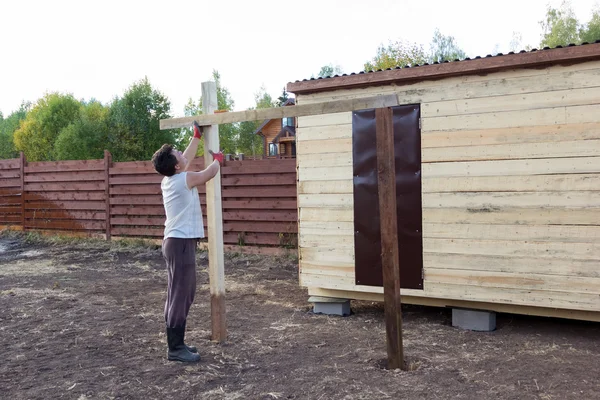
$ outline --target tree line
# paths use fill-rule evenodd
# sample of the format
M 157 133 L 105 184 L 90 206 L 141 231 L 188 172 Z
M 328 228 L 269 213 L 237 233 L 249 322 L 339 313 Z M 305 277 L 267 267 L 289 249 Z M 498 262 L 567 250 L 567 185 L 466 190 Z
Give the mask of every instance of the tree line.
M 144 78 L 130 86 L 122 96 L 117 96 L 108 104 L 103 104 L 94 99 L 88 101 L 75 99 L 72 95 L 55 92 L 49 93 L 34 103 L 23 102 L 18 110 L 5 117 L 0 113 L 0 159 L 17 157 L 19 151 L 23 151 L 29 161 L 100 159 L 105 149 L 110 151 L 115 161 L 149 160 L 156 149 L 166 142 L 182 148 L 187 144 L 192 133 L 190 128 L 167 130 L 159 130 L 159 120 L 172 117 L 170 100 Z M 365 62 L 364 69 L 368 71 L 428 63 L 450 61 L 466 58 L 466 54 L 453 37 L 445 35 L 436 29 L 427 51 L 421 45 L 400 40 L 379 46 L 374 57 Z M 564 1 L 559 8 L 548 7 L 544 20 L 538 22 L 543 27 L 539 48 L 596 41 L 600 39 L 600 11 L 596 8 L 587 22 L 583 23 L 577 20 L 569 1 Z M 261 121 L 250 121 L 237 124 L 219 125 L 220 147 L 228 154 L 263 155 L 263 141 L 254 133 Z M 261 87 L 255 95 L 255 108 L 267 108 L 281 106 L 288 98 L 285 88 L 276 100 Z M 218 110 L 234 111 L 234 102 L 228 89 L 222 86 L 219 71 L 213 71 L 213 79 L 217 85 Z M 186 116 L 202 114 L 202 99 L 189 99 L 184 111 Z M 343 73 L 340 66 L 326 65 L 321 68 L 317 76 L 324 77 Z M 510 51 L 530 50 L 532 46 L 522 46 L 520 34 L 514 32 Z M 198 153 L 202 155 L 204 150 L 201 143 Z
M 148 160 L 162 144 L 167 143 L 184 148 L 192 135 L 191 128 L 160 130 L 159 125 L 161 119 L 171 118 L 171 102 L 145 78 L 130 86 L 122 96 L 115 97 L 110 103 L 105 105 L 94 99 L 88 101 L 75 99 L 72 95 L 55 92 L 47 94 L 33 104 L 25 102 L 5 119 L 0 112 L 0 159 L 17 157 L 19 151 L 23 151 L 28 161 L 77 160 L 102 158 L 105 148 L 110 151 L 115 161 Z M 260 123 L 252 121 L 247 123 L 219 125 L 219 134 L 222 149 L 228 153 L 262 154 L 263 142 L 253 133 Z M 227 88 L 222 86 L 219 71 L 213 71 L 213 80 L 217 83 L 218 110 L 233 110 L 234 102 Z M 285 91 L 279 99 L 274 100 L 262 87 L 255 96 L 256 108 L 276 107 L 288 99 Z M 190 98 L 185 107 L 185 116 L 202 114 L 202 98 L 195 101 Z M 199 156 L 204 153 L 201 145 Z

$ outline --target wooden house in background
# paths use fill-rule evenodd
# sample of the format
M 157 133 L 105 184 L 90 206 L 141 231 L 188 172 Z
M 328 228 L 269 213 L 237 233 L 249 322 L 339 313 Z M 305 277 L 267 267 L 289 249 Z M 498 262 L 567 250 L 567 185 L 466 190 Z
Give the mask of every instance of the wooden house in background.
M 296 152 L 295 117 L 288 118 L 266 119 L 257 129 L 254 133 L 263 137 L 263 156 L 269 158 L 295 158 Z M 295 105 L 295 99 L 288 99 L 282 106 Z

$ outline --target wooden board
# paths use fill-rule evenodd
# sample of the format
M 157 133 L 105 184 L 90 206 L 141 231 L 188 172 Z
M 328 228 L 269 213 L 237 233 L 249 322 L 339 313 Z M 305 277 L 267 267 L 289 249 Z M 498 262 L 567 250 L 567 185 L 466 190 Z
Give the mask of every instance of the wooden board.
M 473 285 L 427 282 L 424 291 L 402 289 L 402 294 L 410 294 L 421 297 L 427 297 L 444 299 L 498 303 L 551 308 L 552 307 L 573 310 L 599 311 L 597 294 L 580 293 L 576 296 L 569 292 L 510 288 L 504 288 L 500 290 L 492 290 L 488 287 L 484 287 Z M 336 277 L 332 279 L 326 275 L 303 273 L 301 278 L 303 286 L 357 292 L 374 292 L 376 288 L 362 286 L 358 287 L 353 284 L 353 278 Z
M 297 210 L 239 210 L 237 211 L 227 211 L 223 213 L 224 220 L 231 221 L 278 221 L 297 222 L 298 218 Z
M 600 259 L 600 243 L 574 243 L 539 241 L 529 241 L 515 240 L 511 241 L 503 240 L 446 239 L 430 238 L 423 238 L 423 245 L 424 253 L 480 254 L 479 255 L 522 257 L 549 258 L 564 258 L 576 260 L 596 260 Z
M 308 154 L 301 153 L 297 155 L 297 162 L 299 167 L 306 168 L 340 167 L 352 167 L 352 151 L 347 151 L 343 152 L 338 150 L 334 153 L 306 153 Z
M 116 176 L 110 176 L 110 185 L 120 185 L 143 184 L 154 184 L 160 188 L 160 184 L 163 178 L 162 176 L 158 175 L 153 175 L 131 176 L 118 175 Z
M 223 209 L 280 209 L 295 210 L 297 207 L 297 200 L 282 200 L 278 199 L 264 200 L 260 200 L 250 199 L 248 200 L 227 200 L 223 201 Z
M 353 194 L 299 194 L 298 197 L 298 206 L 302 208 L 307 207 L 342 208 L 353 209 Z
M 352 166 L 336 167 L 327 167 L 305 168 L 300 164 L 298 171 L 298 177 L 299 181 L 325 181 L 348 180 L 352 180 Z
M 504 144 L 535 143 L 551 143 L 565 141 L 581 140 L 600 139 L 600 123 L 593 122 L 589 123 L 540 125 L 508 128 L 498 128 L 455 131 L 445 130 L 434 132 L 423 132 L 422 137 L 422 148 L 456 147 L 463 146 L 478 146 Z
M 165 211 L 163 205 L 158 206 L 147 206 L 143 207 L 135 206 L 112 206 L 110 210 L 111 215 L 146 215 L 151 216 L 158 215 L 165 216 Z
M 327 247 L 344 248 L 350 251 L 354 252 L 354 235 L 338 235 L 326 231 L 321 234 L 313 234 L 311 230 L 307 230 L 301 229 L 299 237 L 299 245 L 304 248 L 314 248 Z
M 297 193 L 295 185 L 282 185 L 278 187 L 252 187 L 248 188 L 228 187 L 224 187 L 222 190 L 222 196 L 224 199 L 231 198 L 247 197 L 260 198 L 277 198 L 288 197 L 295 198 Z
M 58 191 L 62 192 L 67 191 L 104 191 L 105 187 L 104 182 L 97 181 L 99 182 L 71 182 L 49 183 L 25 183 L 25 190 L 29 192 L 38 192 L 45 191 L 43 192 Z
M 489 176 L 483 177 L 455 177 L 424 178 L 422 182 L 422 192 L 427 193 L 468 192 L 548 192 L 571 191 L 587 191 L 600 190 L 600 174 L 558 174 L 554 175 Z
M 258 175 L 253 175 L 231 176 L 227 176 L 222 179 L 222 183 L 224 187 L 231 186 L 267 186 L 290 185 L 296 185 L 296 175 L 295 171 L 292 173 L 278 173 Z
M 520 238 L 524 241 L 536 241 L 541 242 L 545 241 L 554 242 L 600 243 L 600 225 L 579 226 L 575 225 L 529 225 L 481 224 L 423 223 L 423 237 L 428 238 L 453 239 L 474 239 L 497 240 L 506 240 L 511 241 Z
M 32 162 L 28 162 L 24 173 L 29 174 L 38 172 L 39 173 L 73 172 L 76 171 L 104 171 L 104 164 L 103 160 L 75 160 L 71 161 L 54 161 Z
M 21 181 L 19 177 L 3 179 L 4 175 L 0 175 L 0 188 L 7 188 L 16 187 L 20 188 L 21 184 Z
M 0 160 L 0 170 L 2 170 L 2 172 L 0 172 L 0 177 L 4 172 L 4 170 L 19 169 L 20 167 L 20 161 L 19 157 L 14 159 L 8 159 Z
M 589 207 L 600 207 L 600 191 L 560 191 L 556 192 L 485 192 L 441 193 L 423 193 L 422 202 L 424 208 L 466 208 L 476 211 L 480 209 L 498 209 L 506 207 L 537 208 L 566 208 Z M 349 195 L 336 195 L 340 198 Z M 341 199 L 337 201 L 342 203 Z
M 315 222 L 351 222 L 353 227 L 354 216 L 352 209 L 336 209 L 320 207 L 313 208 L 307 207 L 302 207 L 299 211 L 299 219 L 300 223 Z
M 599 83 L 600 79 L 589 83 L 597 85 L 595 87 L 577 88 L 571 88 L 563 90 L 558 90 L 550 92 L 542 91 L 533 93 L 517 94 L 512 94 L 500 96 L 493 96 L 474 99 L 469 98 L 463 99 L 425 103 L 421 110 L 423 118 L 489 113 L 495 112 L 499 110 L 506 111 L 527 111 L 536 109 L 584 105 L 589 105 L 598 103 L 600 91 Z
M 104 181 L 104 171 L 87 171 L 83 172 L 75 171 L 71 171 L 67 172 L 39 173 L 26 173 L 25 178 L 25 183 L 38 182 L 49 182 L 53 183 L 58 182 L 74 182 L 97 181 Z
M 422 169 L 423 178 L 436 177 L 447 177 L 458 176 L 462 177 L 477 176 L 504 176 L 527 175 L 567 174 L 574 173 L 578 174 L 585 173 L 600 173 L 600 157 L 584 157 L 580 158 L 566 158 L 519 160 L 487 161 L 457 162 L 444 162 L 423 164 Z
M 44 229 L 71 230 L 105 230 L 105 222 L 80 220 L 31 220 L 25 219 L 25 228 Z
M 154 217 L 156 218 L 150 217 L 111 217 L 110 222 L 113 225 L 130 225 L 139 226 L 143 225 L 154 226 L 164 226 L 165 221 L 167 217 Z
M 483 310 L 514 314 L 520 314 L 547 317 L 583 320 L 600 322 L 600 312 L 549 308 L 497 303 L 456 300 L 423 297 L 403 294 L 401 298 L 403 303 L 436 307 L 452 307 Z M 323 289 L 309 286 L 308 291 L 309 296 L 319 296 L 337 298 L 343 298 L 360 300 L 382 302 L 383 300 L 383 293 L 369 293 L 345 290 Z
M 25 202 L 24 205 L 25 210 L 40 209 L 62 209 L 66 211 L 71 210 L 91 210 L 106 211 L 105 202 L 101 201 L 36 201 L 32 202 Z
M 131 196 L 110 197 L 110 205 L 163 205 L 161 196 L 143 195 L 129 195 Z
M 353 181 L 349 179 L 344 180 L 324 181 L 302 181 L 298 182 L 298 194 L 310 194 L 314 195 L 325 194 L 353 194 Z
M 600 140 L 590 139 L 592 140 L 583 140 L 552 142 L 486 145 L 478 146 L 445 147 L 433 148 L 426 148 L 422 150 L 422 162 L 426 163 L 450 161 L 504 160 L 523 159 L 542 159 L 576 157 L 596 157 L 600 156 Z
M 263 121 L 267 119 L 277 119 L 287 117 L 292 117 L 307 116 L 337 113 L 370 108 L 389 107 L 398 105 L 398 98 L 394 95 L 383 95 L 370 98 L 342 100 L 332 102 L 330 101 L 319 104 L 300 105 L 263 109 L 249 110 L 236 112 L 218 113 L 219 114 L 206 113 L 196 116 L 160 120 L 160 129 L 169 129 L 186 127 L 190 127 L 195 119 L 200 126 L 206 126 L 240 122 L 249 121 Z
M 70 211 L 66 212 L 62 210 L 58 211 L 54 210 L 29 210 L 25 212 L 25 219 L 61 219 L 68 218 L 76 220 L 95 220 L 104 221 L 106 218 L 106 213 L 102 211 Z
M 482 205 L 478 207 L 468 208 L 427 208 L 423 210 L 423 223 L 448 223 L 471 224 L 506 224 L 510 225 L 517 224 L 542 225 L 600 225 L 600 207 L 588 208 L 560 208 L 554 209 L 532 208 L 510 207 L 499 208 Z
M 352 137 L 352 129 L 351 124 L 339 124 L 337 125 L 328 125 L 312 127 L 305 127 L 301 128 L 302 135 L 297 135 L 297 142 L 299 143 L 307 141 L 314 141 L 347 139 Z
M 149 227 L 137 228 L 111 227 L 111 234 L 114 236 L 127 236 L 144 237 L 144 236 L 161 237 L 161 239 L 164 235 L 164 228 L 153 228 Z
M 600 104 L 535 109 L 531 109 L 526 112 L 522 110 L 514 111 L 499 111 L 490 113 L 442 117 L 422 118 L 422 128 L 424 132 L 455 130 L 466 130 L 496 128 L 507 128 L 542 125 L 559 124 L 570 124 L 593 123 L 597 122 L 597 114 L 600 110 Z
M 470 274 L 470 271 L 492 271 L 518 274 L 543 275 L 572 276 L 600 278 L 600 270 L 598 267 L 598 262 L 594 260 L 576 260 L 560 258 L 548 258 L 516 257 L 470 254 L 424 253 L 424 265 L 428 268 L 434 268 L 444 270 L 461 270 L 466 275 Z
M 34 193 L 30 192 L 26 192 L 24 195 L 24 199 L 27 201 L 44 201 L 49 200 L 70 201 L 74 200 L 89 201 L 101 201 L 105 199 L 105 195 L 104 191 L 95 191 L 93 192 L 38 192 Z

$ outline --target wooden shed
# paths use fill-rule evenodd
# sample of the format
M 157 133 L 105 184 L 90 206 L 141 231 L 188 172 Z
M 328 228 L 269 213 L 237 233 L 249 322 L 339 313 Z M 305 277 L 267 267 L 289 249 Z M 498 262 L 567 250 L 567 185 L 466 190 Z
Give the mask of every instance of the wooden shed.
M 596 43 L 387 70 L 292 82 L 286 89 L 295 94 L 298 105 L 396 93 L 401 104 L 393 108 L 399 257 L 403 303 L 469 308 L 503 312 L 600 321 L 600 43 Z M 297 118 L 297 144 L 300 282 L 312 296 L 383 301 L 375 141 L 375 114 L 374 109 Z

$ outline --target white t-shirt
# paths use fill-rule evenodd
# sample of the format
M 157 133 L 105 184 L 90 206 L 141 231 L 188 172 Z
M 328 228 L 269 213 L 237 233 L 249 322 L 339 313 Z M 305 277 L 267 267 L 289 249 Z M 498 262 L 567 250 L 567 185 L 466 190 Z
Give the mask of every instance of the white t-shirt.
M 198 192 L 196 187 L 191 189 L 187 186 L 186 179 L 187 172 L 182 172 L 169 177 L 164 177 L 161 183 L 162 194 L 166 217 L 164 235 L 165 239 L 169 237 L 180 238 L 204 238 L 204 232 L 203 221 Z

